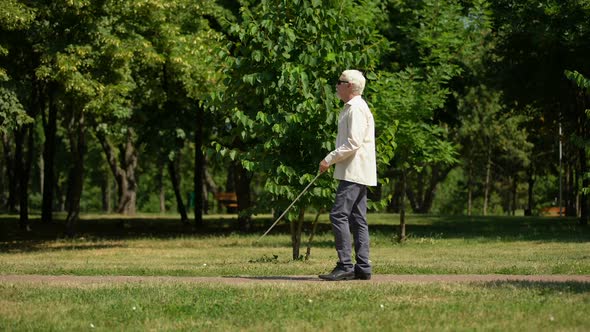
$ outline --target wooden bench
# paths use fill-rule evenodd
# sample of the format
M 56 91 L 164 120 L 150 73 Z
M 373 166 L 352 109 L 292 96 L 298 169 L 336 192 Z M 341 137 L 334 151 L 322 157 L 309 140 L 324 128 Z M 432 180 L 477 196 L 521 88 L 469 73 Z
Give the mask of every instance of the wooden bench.
M 541 215 L 546 216 L 559 216 L 560 214 L 560 208 L 558 207 L 546 207 L 541 209 Z M 564 216 L 565 216 L 565 207 L 562 207 L 561 210 L 561 215 Z
M 238 207 L 237 197 L 235 192 L 220 192 L 215 194 L 215 197 L 218 202 L 223 205 L 227 208 L 233 210 L 237 209 Z

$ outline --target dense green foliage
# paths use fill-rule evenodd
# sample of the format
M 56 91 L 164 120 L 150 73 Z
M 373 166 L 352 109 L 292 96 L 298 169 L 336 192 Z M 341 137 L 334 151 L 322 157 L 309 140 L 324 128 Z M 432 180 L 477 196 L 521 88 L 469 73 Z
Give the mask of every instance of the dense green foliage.
M 294 199 L 305 184 L 309 182 L 317 172 L 319 162 L 334 148 L 335 127 L 339 106 L 335 93 L 335 82 L 343 69 L 350 68 L 362 68 L 370 72 L 374 69 L 386 43 L 375 31 L 375 17 L 371 13 L 364 15 L 355 14 L 365 8 L 348 1 L 323 2 L 302 0 L 288 4 L 283 1 L 263 1 L 252 10 L 247 9 L 242 12 L 243 21 L 233 26 L 231 32 L 237 39 L 229 56 L 225 91 L 213 101 L 220 106 L 215 107 L 216 114 L 226 116 L 227 133 L 220 136 L 214 144 L 218 152 L 240 162 L 245 169 L 251 172 L 272 175 L 265 178 L 257 210 L 263 212 L 280 207 L 274 201 L 278 198 L 283 198 L 285 204 Z M 325 175 L 317 187 L 331 190 L 317 189 L 303 199 L 302 207 L 315 200 L 316 207 L 327 207 L 333 191 L 333 182 Z
M 341 106 L 334 93 L 334 83 L 342 69 L 360 68 L 368 78 L 365 96 L 376 118 L 380 183 L 371 206 L 376 211 L 407 209 L 417 213 L 490 214 L 540 213 L 549 205 L 564 205 L 566 213 L 586 223 L 589 214 L 587 194 L 589 119 L 588 67 L 590 7 L 588 1 L 534 1 L 436 0 L 409 1 L 391 0 L 335 1 L 297 0 L 225 1 L 147 0 L 133 2 L 76 0 L 36 1 L 5 0 L 0 18 L 0 128 L 3 156 L 0 166 L 0 203 L 5 211 L 21 211 L 21 227 L 27 228 L 29 210 L 42 210 L 44 221 L 50 221 L 52 211 L 67 211 L 73 228 L 80 211 L 121 212 L 178 210 L 186 223 L 186 208 L 197 206 L 189 198 L 204 191 L 205 207 L 195 212 L 195 220 L 209 208 L 226 211 L 213 197 L 220 191 L 236 192 L 240 218 L 282 209 L 315 176 L 319 160 L 334 147 L 335 117 Z M 290 220 L 306 211 L 320 211 L 330 206 L 335 182 L 324 175 L 293 211 Z

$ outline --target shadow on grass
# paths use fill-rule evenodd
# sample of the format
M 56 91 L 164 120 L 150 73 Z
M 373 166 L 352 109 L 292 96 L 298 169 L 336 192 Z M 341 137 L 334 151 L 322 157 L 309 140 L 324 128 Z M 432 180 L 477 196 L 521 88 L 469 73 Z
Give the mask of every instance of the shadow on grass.
M 125 245 L 112 243 L 113 244 L 71 243 L 64 243 L 60 245 L 53 245 L 50 247 L 46 246 L 48 241 L 44 240 L 45 241 L 37 240 L 39 241 L 0 242 L 0 252 L 15 253 L 45 251 L 44 252 L 70 251 L 93 250 L 98 249 L 121 248 L 126 247 Z
M 505 288 L 510 287 L 533 291 L 538 294 L 543 295 L 553 295 L 557 294 L 561 295 L 572 294 L 581 294 L 590 292 L 590 283 L 579 281 L 509 281 L 499 280 L 501 281 L 496 281 L 481 283 L 481 287 L 488 288 Z M 307 282 L 311 281 L 318 282 L 326 282 L 314 276 L 224 276 L 223 278 L 239 280 L 266 281 L 300 281 Z M 475 283 L 477 286 L 479 283 Z
M 488 288 L 505 288 L 510 287 L 527 290 L 531 290 L 540 295 L 554 295 L 556 294 L 566 296 L 569 294 L 581 294 L 590 292 L 590 283 L 579 281 L 566 281 L 562 282 L 556 281 L 496 281 L 492 282 L 486 282 L 481 286 Z
M 590 242 L 590 227 L 579 225 L 576 218 L 519 217 L 467 217 L 463 216 L 449 217 L 432 216 L 426 217 L 415 217 L 408 220 L 406 227 L 407 238 L 460 239 L 476 239 L 480 241 L 488 239 L 492 241 L 548 241 L 571 242 Z M 396 234 L 400 226 L 395 224 L 387 225 L 379 224 L 370 226 L 372 232 L 384 234 Z
M 512 217 L 449 217 L 412 215 L 407 218 L 406 233 L 410 240 L 414 238 L 447 239 L 474 239 L 478 241 L 552 241 L 577 243 L 590 241 L 590 228 L 578 225 L 575 218 Z M 206 218 L 202 227 L 196 227 L 192 224 L 184 225 L 178 219 L 164 218 L 113 218 L 109 217 L 80 220 L 74 240 L 83 238 L 86 244 L 99 240 L 119 240 L 143 238 L 165 239 L 172 238 L 216 236 L 230 235 L 236 233 L 237 219 L 225 216 L 217 219 Z M 31 232 L 19 230 L 17 217 L 0 216 L 0 251 L 32 251 L 39 250 L 45 242 L 71 238 L 66 235 L 66 228 L 62 219 L 49 224 L 43 224 L 39 219 L 31 218 Z M 370 215 L 369 220 L 371 236 L 394 238 L 398 231 L 399 215 Z M 331 224 L 319 223 L 317 229 L 317 235 L 329 235 L 330 240 L 313 241 L 313 247 L 333 247 Z M 252 220 L 252 226 L 248 234 L 256 237 L 264 233 L 273 222 L 270 218 L 257 218 Z M 286 235 L 291 231 L 287 222 L 281 222 L 270 233 Z M 304 223 L 304 234 L 301 246 L 306 247 L 311 223 Z M 77 247 L 68 242 L 68 246 L 75 250 L 90 248 L 82 245 Z M 67 250 L 62 247 L 55 250 Z M 285 245 L 290 245 L 289 239 Z
M 108 248 L 118 247 L 122 245 L 115 243 L 110 244 L 98 243 L 92 243 L 98 241 L 123 240 L 145 238 L 164 239 L 191 236 L 203 236 L 227 234 L 231 233 L 231 220 L 221 219 L 212 226 L 207 225 L 199 230 L 191 225 L 186 225 L 176 220 L 164 218 L 160 219 L 125 218 L 126 219 L 104 218 L 79 221 L 75 236 L 69 236 L 66 230 L 65 221 L 58 220 L 48 224 L 41 222 L 37 219 L 31 219 L 30 231 L 26 231 L 19 228 L 17 218 L 0 217 L 0 252 L 13 252 L 18 251 L 23 252 L 43 250 L 47 251 L 56 250 L 78 250 Z M 49 248 L 45 243 L 64 240 L 63 245 L 52 244 Z

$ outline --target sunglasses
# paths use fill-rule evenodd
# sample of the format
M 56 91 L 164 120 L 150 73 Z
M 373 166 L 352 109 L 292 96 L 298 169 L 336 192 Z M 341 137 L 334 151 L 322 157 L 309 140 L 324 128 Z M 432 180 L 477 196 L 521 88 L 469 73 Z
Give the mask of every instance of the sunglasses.
M 338 80 L 337 85 L 344 84 L 345 83 L 349 83 L 349 81 Z

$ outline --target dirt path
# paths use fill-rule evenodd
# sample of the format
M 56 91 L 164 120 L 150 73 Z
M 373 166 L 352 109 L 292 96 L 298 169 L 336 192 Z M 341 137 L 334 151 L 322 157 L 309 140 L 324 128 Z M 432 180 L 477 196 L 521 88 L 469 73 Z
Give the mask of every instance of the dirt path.
M 82 276 L 62 275 L 58 276 L 46 275 L 0 275 L 0 283 L 37 283 L 65 285 L 112 283 L 139 283 L 149 282 L 213 283 L 233 284 L 256 283 L 306 283 L 325 282 L 314 276 L 255 276 L 249 277 L 245 276 L 237 277 L 186 277 L 164 276 Z M 494 274 L 490 275 L 374 275 L 370 281 L 348 281 L 346 282 L 369 283 L 422 283 L 445 282 L 449 283 L 460 282 L 499 282 L 514 281 L 554 283 L 576 282 L 581 283 L 590 283 L 590 275 L 505 275 Z

